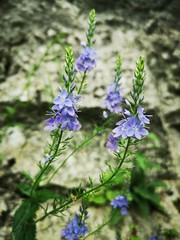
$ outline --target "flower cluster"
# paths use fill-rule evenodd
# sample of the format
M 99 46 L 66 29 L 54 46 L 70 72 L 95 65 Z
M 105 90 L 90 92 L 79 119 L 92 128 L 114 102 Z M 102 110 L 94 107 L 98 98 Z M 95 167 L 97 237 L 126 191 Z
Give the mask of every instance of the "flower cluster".
M 115 82 L 113 82 L 113 84 L 108 87 L 108 92 L 107 96 L 103 105 L 111 112 L 116 113 L 118 113 L 122 111 L 122 106 L 121 108 L 123 98 L 121 97 L 120 92 L 120 84 L 119 84 Z
M 118 137 L 120 136 L 124 139 L 126 139 L 128 137 L 133 137 L 140 140 L 143 137 L 149 134 L 148 133 L 147 129 L 145 129 L 145 123 L 148 124 L 149 124 L 149 120 L 145 114 L 144 116 L 144 111 L 142 107 L 140 105 L 137 110 L 139 115 L 135 116 L 134 115 L 120 121 L 115 125 L 119 126 L 117 127 L 113 130 L 113 133 L 115 133 L 114 137 Z M 131 113 L 127 110 L 125 110 L 126 114 L 130 115 L 129 114 Z
M 98 57 L 97 53 L 95 52 L 93 48 L 88 46 L 89 47 L 85 47 L 84 50 L 79 56 L 76 61 L 76 64 L 79 71 L 84 72 L 93 70 L 96 66 L 96 60 Z
M 137 115 L 131 115 L 131 114 L 128 110 L 124 110 L 124 114 L 127 116 L 125 118 L 116 123 L 117 127 L 113 129 L 113 131 L 114 135 L 110 134 L 109 137 L 109 139 L 106 145 L 107 147 L 108 148 L 113 151 L 118 151 L 118 139 L 120 136 L 124 139 L 129 138 L 127 137 L 132 137 L 139 140 L 148 135 L 148 131 L 145 126 L 145 124 L 149 124 L 150 122 L 147 115 L 145 115 L 144 110 L 140 105 L 137 110 Z
M 61 235 L 64 239 L 71 240 L 77 240 L 81 237 L 84 237 L 87 232 L 88 232 L 88 228 L 85 224 L 85 221 L 79 218 L 81 217 L 77 214 L 76 214 L 73 220 L 72 220 L 67 224 L 66 228 L 63 229 Z
M 120 195 L 116 196 L 111 202 L 110 205 L 114 207 L 112 208 L 120 208 L 120 211 L 122 215 L 126 215 L 127 214 L 127 210 L 128 204 L 127 197 L 122 195 Z
M 65 130 L 67 129 L 71 131 L 79 130 L 81 126 L 78 120 L 77 119 L 77 114 L 76 114 L 78 109 L 76 105 L 77 101 L 79 100 L 79 96 L 75 98 L 74 97 L 72 93 L 68 93 L 65 89 L 61 90 L 60 88 L 60 93 L 58 97 L 54 99 L 53 103 L 54 103 L 53 107 L 52 108 L 53 112 L 53 116 L 45 121 L 46 125 L 45 130 L 52 131 L 60 126 L 61 126 L 61 130 Z

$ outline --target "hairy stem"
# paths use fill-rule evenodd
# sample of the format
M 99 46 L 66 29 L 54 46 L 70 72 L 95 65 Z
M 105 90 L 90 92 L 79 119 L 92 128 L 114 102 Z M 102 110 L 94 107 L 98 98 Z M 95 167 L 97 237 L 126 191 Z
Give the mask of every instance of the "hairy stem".
M 68 155 L 57 169 L 53 172 L 51 176 L 48 180 L 46 184 L 47 185 L 49 184 L 52 179 L 57 173 L 65 164 L 70 157 L 76 152 L 84 146 L 98 134 L 96 133 L 92 135 L 86 140 L 77 147 Z
M 86 144 L 96 136 L 98 135 L 100 131 L 102 132 L 100 133 L 104 132 L 104 127 L 109 123 L 110 119 L 106 120 L 100 128 L 102 130 L 98 131 L 94 132 L 92 135 L 78 146 L 68 155 L 56 170 L 52 173 L 51 177 L 50 177 L 45 185 L 48 185 L 53 178 L 58 172 L 65 164 L 70 157 L 80 149 L 85 146 L 86 146 Z
M 55 157 L 56 157 L 57 153 L 58 152 L 62 137 L 63 132 L 61 129 L 59 136 L 57 144 L 55 146 L 55 150 L 51 159 L 44 167 L 39 174 L 36 179 L 32 187 L 31 192 L 31 197 L 33 194 L 35 189 L 38 187 L 43 175 L 46 171 L 52 162 Z M 54 136 L 53 142 L 53 146 L 55 143 L 54 138 L 55 140 L 56 136 Z
M 119 164 L 116 169 L 108 179 L 97 186 L 82 193 L 77 196 L 76 197 L 76 201 L 85 196 L 100 189 L 102 187 L 110 182 L 116 175 L 119 171 L 123 163 L 126 158 L 126 157 L 130 143 L 130 139 L 132 138 L 128 138 L 127 145 L 126 145 L 124 153 Z M 40 218 L 36 220 L 36 223 L 43 220 L 45 218 L 49 215 L 53 214 L 54 212 L 58 212 L 57 211 L 65 208 L 73 202 L 75 202 L 71 199 L 70 199 L 65 203 L 63 204 L 58 208 L 54 210 L 50 210 L 52 211 L 46 213 L 45 215 Z
M 85 80 L 87 76 L 87 72 L 85 71 L 83 75 L 83 77 L 78 91 L 78 93 L 79 95 L 81 91 Z
M 84 240 L 88 238 L 88 237 L 97 233 L 104 227 L 109 223 L 110 223 L 113 218 L 114 218 L 117 213 L 116 211 L 114 214 L 112 214 L 108 220 L 104 222 L 100 225 L 94 230 L 92 231 L 87 235 L 82 239 Z

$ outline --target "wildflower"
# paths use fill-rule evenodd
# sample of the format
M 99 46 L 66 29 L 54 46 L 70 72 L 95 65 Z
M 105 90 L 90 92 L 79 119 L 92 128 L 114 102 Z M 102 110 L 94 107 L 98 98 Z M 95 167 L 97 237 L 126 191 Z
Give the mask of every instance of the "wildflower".
M 144 115 L 144 107 L 143 109 L 140 105 L 137 110 L 138 112 L 138 117 L 141 122 L 143 125 L 146 124 L 150 124 L 150 122 L 146 115 Z
M 45 156 L 45 161 L 47 164 L 50 160 L 51 162 L 52 157 L 47 153 Z
M 118 113 L 122 111 L 122 106 L 121 108 L 122 103 L 122 99 L 123 100 L 120 94 L 120 84 L 117 84 L 115 81 L 113 84 L 108 87 L 108 92 L 107 96 L 103 105 L 111 112 Z
M 122 215 L 126 215 L 128 213 L 127 209 L 128 205 L 127 197 L 122 195 L 120 195 L 116 196 L 111 202 L 110 205 L 114 207 L 112 208 L 120 208 L 120 211 Z
M 151 240 L 158 240 L 160 239 L 156 236 L 154 236 L 149 239 Z
M 74 117 L 66 115 L 63 119 L 61 126 L 61 129 L 64 130 L 69 129 L 70 131 L 74 131 L 79 130 L 81 126 L 79 122 L 76 117 Z
M 62 131 L 67 129 L 71 131 L 79 130 L 81 126 L 77 118 L 78 117 L 76 113 L 77 113 L 78 109 L 76 105 L 76 104 L 79 100 L 79 96 L 78 95 L 75 99 L 72 93 L 68 93 L 65 89 L 61 90 L 60 88 L 60 93 L 58 97 L 55 98 L 53 102 L 54 104 L 52 108 L 53 112 L 53 116 L 45 121 L 46 126 L 45 129 L 45 130 L 50 131 L 52 131 L 61 126 Z
M 84 237 L 87 232 L 88 232 L 88 228 L 85 224 L 85 221 L 79 218 L 81 217 L 77 214 L 76 214 L 73 220 L 72 220 L 67 224 L 66 228 L 63 229 L 61 235 L 64 239 L 71 240 L 77 240 L 81 237 Z
M 103 111 L 103 116 L 104 118 L 108 118 L 108 115 L 107 111 Z
M 118 151 L 119 149 L 118 144 L 118 140 L 119 142 L 118 138 L 114 137 L 111 133 L 109 136 L 109 139 L 107 143 L 106 142 L 106 147 L 110 149 L 112 151 Z
M 136 116 L 133 116 L 122 120 L 117 123 L 118 127 L 117 127 L 112 131 L 115 133 L 114 137 L 117 137 L 122 136 L 123 140 L 124 139 L 128 137 L 133 137 L 140 140 L 141 139 L 145 136 L 148 135 L 148 131 L 146 130 L 144 126 Z
M 58 97 L 54 99 L 53 104 L 54 102 L 55 106 L 57 106 L 59 109 L 60 110 L 64 107 L 72 107 L 73 105 L 73 101 L 72 94 L 69 95 L 67 91 L 64 89 L 62 90 L 61 91 Z M 56 110 L 58 110 L 57 108 Z
M 77 59 L 76 64 L 79 71 L 84 72 L 93 70 L 96 66 L 96 60 L 98 57 L 97 53 L 96 53 L 92 47 L 86 47 L 83 52 L 84 53 L 81 53 Z
M 125 108 L 123 113 L 126 117 L 130 117 L 131 115 L 130 111 L 126 109 Z
M 55 118 L 54 116 L 50 118 L 46 120 L 45 119 L 45 123 L 46 125 L 44 129 L 48 131 L 52 131 L 56 129 L 57 127 L 58 129 L 58 125 L 59 125 L 57 120 L 56 117 Z
M 119 126 L 114 129 L 113 128 L 113 132 L 116 134 L 113 136 L 117 137 L 122 136 L 123 140 L 124 139 L 128 137 L 127 135 L 126 122 L 126 121 L 125 119 L 121 120 L 119 122 L 118 121 L 116 125 L 118 125 Z

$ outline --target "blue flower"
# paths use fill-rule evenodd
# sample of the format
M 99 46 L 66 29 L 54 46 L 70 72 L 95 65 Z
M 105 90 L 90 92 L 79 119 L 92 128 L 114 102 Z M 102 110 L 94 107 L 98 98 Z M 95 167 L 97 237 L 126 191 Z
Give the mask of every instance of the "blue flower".
M 72 93 L 68 93 L 65 89 L 61 90 L 60 88 L 60 93 L 58 97 L 55 98 L 53 102 L 54 104 L 52 108 L 53 112 L 53 116 L 45 121 L 46 126 L 45 129 L 45 130 L 52 131 L 59 127 L 60 125 L 62 130 L 66 130 L 67 129 L 71 131 L 79 130 L 81 126 L 77 118 L 78 117 L 76 113 L 77 113 L 78 109 L 76 105 L 76 104 L 79 100 L 79 96 L 78 95 L 75 99 Z
M 47 153 L 45 156 L 45 163 L 49 163 L 47 162 L 51 161 L 52 157 Z
M 118 127 L 117 126 L 114 130 L 113 128 L 113 133 L 115 133 L 114 137 L 117 137 L 122 136 L 123 139 L 126 139 L 128 137 L 132 137 L 140 140 L 141 139 L 145 136 L 148 135 L 148 131 L 146 130 L 144 126 L 136 116 L 133 116 L 122 120 L 117 123 Z
M 46 125 L 44 129 L 48 131 L 52 131 L 56 129 L 57 127 L 58 129 L 59 122 L 58 124 L 57 118 L 58 117 L 54 116 L 50 118 L 46 120 L 45 119 L 45 123 Z
M 148 135 L 148 132 L 141 123 L 138 119 L 137 117 L 133 116 L 129 118 L 126 123 L 127 135 L 129 137 L 133 137 L 137 139 L 140 139 L 145 136 Z
M 111 133 L 109 136 L 109 139 L 107 143 L 106 142 L 106 147 L 110 149 L 112 151 L 117 151 L 115 152 L 119 151 L 118 142 L 119 141 L 118 138 L 114 137 Z
M 76 117 L 72 117 L 72 116 L 67 115 L 61 119 L 63 119 L 63 121 L 61 123 L 61 129 L 64 130 L 69 129 L 71 131 L 75 131 L 80 129 L 81 127 L 80 123 L 79 122 Z
M 137 110 L 138 112 L 138 117 L 141 122 L 141 124 L 144 124 L 142 125 L 146 124 L 150 124 L 150 122 L 148 118 L 147 119 L 147 115 L 144 114 L 144 107 L 143 109 L 140 105 Z M 149 116 L 150 118 L 150 115 Z
M 96 66 L 96 60 L 98 57 L 97 53 L 96 53 L 92 47 L 88 47 L 84 48 L 84 50 L 79 56 L 76 61 L 76 63 L 78 70 L 82 72 L 89 71 L 93 70 Z
M 120 208 L 121 213 L 122 215 L 126 215 L 128 213 L 127 208 L 128 208 L 128 204 L 127 197 L 122 195 L 120 195 L 116 196 L 111 202 L 110 205 L 114 207 L 112 208 Z
M 108 87 L 108 92 L 107 96 L 103 105 L 111 112 L 118 113 L 122 111 L 122 106 L 121 108 L 122 103 L 122 99 L 123 100 L 120 94 L 120 84 L 117 84 L 115 81 L 113 84 Z
M 127 135 L 126 120 L 125 119 L 121 120 L 115 124 L 119 126 L 114 129 L 113 128 L 113 132 L 116 134 L 113 136 L 117 137 L 122 136 L 123 139 L 126 139 L 128 136 Z
M 72 220 L 67 224 L 66 228 L 63 229 L 61 235 L 64 239 L 71 240 L 77 240 L 81 237 L 84 237 L 87 232 L 88 234 L 88 228 L 85 224 L 85 221 L 80 219 L 80 216 L 77 214 L 76 214 L 73 220 Z
M 60 93 L 58 97 L 54 99 L 53 103 L 55 104 L 52 109 L 55 110 L 62 110 L 64 108 L 72 108 L 77 109 L 76 105 L 77 99 L 74 98 L 72 93 L 68 93 L 64 88 Z
M 150 240 L 158 240 L 160 239 L 156 236 L 154 236 L 149 239 Z

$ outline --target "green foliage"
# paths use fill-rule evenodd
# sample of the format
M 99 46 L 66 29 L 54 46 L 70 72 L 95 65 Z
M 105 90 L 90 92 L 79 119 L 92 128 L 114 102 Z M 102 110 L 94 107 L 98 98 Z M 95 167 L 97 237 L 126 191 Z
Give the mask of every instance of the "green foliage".
M 114 81 L 118 84 L 121 78 L 122 69 L 121 68 L 122 63 L 121 58 L 121 57 L 119 54 L 116 59 L 115 75 L 115 77 Z
M 34 220 L 35 214 L 38 209 L 38 203 L 29 199 L 26 200 L 25 199 L 17 210 L 14 216 L 13 229 L 13 233 L 15 240 L 36 240 L 36 236 L 35 238 L 36 232 L 36 226 Z
M 4 111 L 3 118 L 5 119 L 6 123 L 6 125 L 11 126 L 15 123 L 14 119 L 15 113 L 16 115 L 17 110 L 16 106 L 6 106 L 5 109 L 5 113 Z
M 163 228 L 162 225 L 158 225 L 155 231 L 154 230 L 156 237 L 157 235 L 158 239 L 167 240 L 175 240 L 179 239 L 178 237 L 180 236 L 178 232 L 173 228 Z
M 96 10 L 92 9 L 89 14 L 89 26 L 86 36 L 87 40 L 87 44 L 88 46 L 92 46 L 94 42 L 94 38 L 95 26 L 95 11 Z
M 146 174 L 152 169 L 159 169 L 159 166 L 153 163 L 151 163 L 147 160 L 143 154 L 136 153 L 135 164 L 135 166 L 132 172 L 130 187 L 130 191 L 131 191 L 134 202 L 138 207 L 138 208 L 145 216 L 149 215 L 150 211 L 150 207 L 153 206 L 157 209 L 163 212 L 163 209 L 160 203 L 160 199 L 158 194 L 156 193 L 156 189 L 159 187 L 163 188 L 167 186 L 162 182 L 154 178 L 152 180 L 150 176 Z
M 18 189 L 25 195 L 27 196 L 31 196 L 31 190 L 32 186 L 27 183 L 21 183 L 17 185 Z
M 3 155 L 4 154 L 0 153 L 0 166 L 3 160 Z
M 65 86 L 69 94 L 73 89 L 72 86 L 72 84 L 74 80 L 75 75 L 74 72 L 75 74 L 74 61 L 75 63 L 74 58 L 74 54 L 72 50 L 72 47 L 71 46 L 67 46 L 65 49 L 66 53 L 65 60 L 65 74 L 67 75 L 63 75 L 64 83 L 65 81 Z
M 173 228 L 171 229 L 165 228 L 161 231 L 163 232 L 164 240 L 173 240 L 177 238 L 175 237 L 179 237 L 179 236 L 178 232 L 174 229 Z
M 0 131 L 0 145 L 1 143 L 5 133 L 5 128 L 1 128 Z M 3 156 L 4 157 L 2 153 L 0 151 L 0 166 L 3 160 Z
M 140 236 L 138 236 L 138 232 L 136 228 L 136 226 L 132 225 L 131 224 L 130 229 L 128 240 L 142 240 Z
M 134 236 L 130 237 L 130 240 L 140 240 L 142 239 L 138 236 Z
M 104 191 L 103 193 L 99 192 L 97 193 L 90 198 L 89 201 L 94 203 L 98 205 L 104 205 L 107 201 L 105 194 L 104 196 Z
M 55 193 L 49 190 L 44 188 L 45 189 L 41 189 L 37 191 L 36 196 L 36 197 L 40 203 L 46 202 L 47 200 L 52 199 L 59 199 L 60 197 L 60 195 L 59 194 L 55 194 Z
M 124 217 L 120 214 L 120 210 L 118 209 L 112 209 L 111 216 L 109 224 L 110 226 L 114 226 L 118 224 L 123 218 Z
M 144 65 L 144 60 L 141 56 L 138 61 L 136 63 L 136 69 L 134 73 L 133 86 L 133 91 L 129 93 L 132 99 L 136 110 L 137 110 L 136 108 L 142 104 L 144 97 L 142 96 L 141 95 L 143 91 L 143 87 L 145 78 Z M 136 111 L 134 112 L 136 115 Z
M 115 176 L 106 184 L 104 188 L 99 191 L 98 191 L 91 196 L 89 200 L 91 203 L 101 206 L 99 205 L 103 205 L 107 204 L 119 194 L 123 194 L 124 183 L 127 178 L 129 178 L 129 171 L 128 169 L 124 170 L 125 169 L 119 169 L 119 170 Z M 113 169 L 112 169 L 104 172 L 101 177 L 101 181 L 102 183 L 107 181 L 112 175 L 113 173 Z M 131 200 L 131 194 L 129 193 L 127 193 L 128 200 Z
M 160 203 L 160 199 L 158 193 L 156 192 L 157 188 L 164 188 L 167 186 L 163 182 L 149 175 L 150 170 L 154 169 L 155 170 L 160 170 L 160 166 L 147 160 L 145 156 L 141 153 L 136 153 L 134 162 L 135 166 L 132 170 L 127 168 L 126 170 L 120 169 L 113 179 L 108 183 L 104 189 L 98 192 L 91 196 L 90 201 L 95 204 L 100 205 L 108 204 L 113 198 L 119 194 L 124 194 L 124 190 L 126 187 L 126 182 L 129 182 L 130 188 L 130 192 L 126 193 L 128 200 L 137 206 L 137 207 L 144 216 L 149 216 L 150 212 L 152 206 L 158 210 L 164 212 L 164 211 Z M 111 169 L 103 173 L 101 177 L 101 181 L 104 182 L 112 175 L 113 170 Z
M 155 133 L 149 133 L 148 138 L 153 140 L 153 142 L 159 142 L 160 141 L 158 137 Z
M 2 131 L 3 135 L 4 135 L 7 129 L 12 126 L 17 126 L 21 128 L 23 128 L 27 127 L 27 123 L 26 123 L 23 121 L 21 121 L 27 118 L 26 113 L 29 112 L 30 108 L 32 107 L 32 103 L 28 102 L 21 102 L 18 100 L 14 102 L 12 102 L 14 103 L 6 106 L 4 106 L 2 114 L 2 122 L 3 128 L 1 129 L 0 136 Z M 21 113 L 22 114 L 17 114 L 17 113 Z M 1 135 L 0 137 L 1 139 Z

